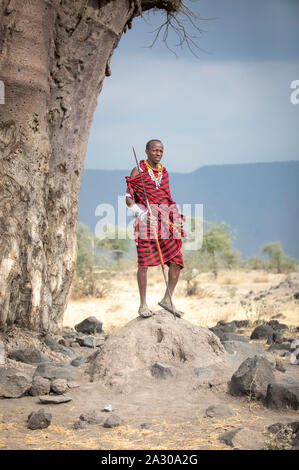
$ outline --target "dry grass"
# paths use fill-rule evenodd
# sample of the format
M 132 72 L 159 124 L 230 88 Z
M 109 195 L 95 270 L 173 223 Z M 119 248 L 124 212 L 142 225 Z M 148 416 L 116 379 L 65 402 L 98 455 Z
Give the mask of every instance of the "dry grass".
M 220 320 L 230 321 L 234 319 L 269 320 L 272 316 L 281 313 L 283 321 L 292 324 L 298 324 L 298 305 L 294 302 L 290 302 L 277 306 L 264 303 L 241 304 L 240 300 L 251 290 L 257 292 L 279 283 L 284 279 L 286 275 L 259 271 L 225 270 L 220 272 L 216 280 L 212 273 L 200 273 L 196 279 L 198 283 L 198 289 L 196 295 L 186 296 L 185 291 L 186 281 L 180 278 L 173 300 L 177 308 L 185 312 L 184 318 L 193 323 L 207 327 L 212 327 Z M 136 276 L 136 268 L 129 267 L 127 271 L 110 273 L 110 294 L 104 298 L 87 298 L 70 301 L 65 312 L 64 321 L 65 326 L 73 326 L 88 316 L 95 316 L 103 322 L 105 332 L 112 332 L 117 330 L 136 317 L 139 305 L 139 297 Z M 149 307 L 154 310 L 159 309 L 158 303 L 163 297 L 165 290 L 165 285 L 161 269 L 159 266 L 148 269 L 148 283 L 147 298 Z

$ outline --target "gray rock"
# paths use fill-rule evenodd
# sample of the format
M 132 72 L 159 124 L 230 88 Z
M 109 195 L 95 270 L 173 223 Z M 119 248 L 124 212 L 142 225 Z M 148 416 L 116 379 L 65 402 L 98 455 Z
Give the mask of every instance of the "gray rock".
M 273 336 L 273 333 L 274 331 L 272 327 L 268 325 L 264 324 L 257 326 L 253 331 L 250 337 L 250 339 L 268 339 L 268 338 Z
M 290 343 L 288 342 L 282 342 L 284 343 L 279 343 L 281 344 L 274 343 L 269 346 L 268 351 L 273 352 L 271 351 L 285 350 L 289 350 L 290 348 Z
M 100 342 L 96 337 L 92 336 L 87 336 L 85 337 L 79 337 L 77 338 L 77 342 L 80 346 L 85 347 L 91 348 L 95 348 Z
M 283 334 L 279 331 L 274 331 L 273 336 L 273 342 L 277 344 L 282 344 L 284 342 L 284 338 Z
M 282 449 L 286 449 L 286 442 L 289 447 L 291 445 L 293 449 L 299 450 L 299 421 L 294 422 L 284 423 L 276 423 L 268 427 L 268 431 L 272 434 L 272 439 L 274 438 L 275 442 L 274 443 L 274 450 L 276 450 L 278 443 L 278 448 Z
M 53 362 L 47 363 L 40 363 L 37 367 L 34 373 L 34 377 L 39 375 L 40 376 L 51 379 L 55 379 L 62 378 L 68 381 L 75 380 L 75 372 L 73 368 L 70 364 L 65 363 Z
M 23 362 L 29 364 L 37 364 L 41 362 L 45 362 L 49 361 L 49 358 L 38 349 L 33 347 L 29 347 L 24 349 L 12 350 L 8 355 L 9 358 L 17 361 Z
M 230 322 L 226 322 L 222 320 L 221 320 L 217 322 L 216 328 L 220 328 L 222 331 L 227 333 L 230 332 L 234 332 L 236 329 L 236 325 L 234 321 Z
M 39 399 L 42 404 L 57 404 L 66 403 L 72 400 L 72 398 L 71 397 L 61 396 L 50 396 L 44 395 L 46 396 L 40 396 Z
M 31 386 L 32 380 L 27 374 L 14 368 L 8 367 L 0 367 L 0 397 L 9 398 L 18 398 L 26 394 L 29 390 Z
M 79 332 L 86 334 L 94 334 L 97 332 L 102 332 L 103 330 L 102 329 L 103 323 L 99 321 L 96 317 L 92 316 L 90 316 L 81 322 L 76 325 L 75 326 L 76 331 Z
M 295 339 L 294 341 L 293 339 L 290 345 L 290 349 L 291 351 L 296 350 L 299 346 L 299 339 Z
M 219 440 L 232 447 L 235 449 L 244 450 L 262 450 L 265 444 L 265 440 L 262 434 L 257 432 L 256 430 L 252 430 L 247 428 L 238 428 L 231 431 L 225 433 L 220 436 Z
M 119 416 L 115 414 L 111 414 L 105 421 L 103 425 L 106 428 L 110 428 L 115 427 L 121 425 L 122 421 L 120 417 Z
M 288 326 L 279 322 L 276 320 L 271 320 L 266 323 L 266 324 L 271 327 L 275 330 L 277 331 L 281 330 L 288 329 Z
M 219 404 L 217 405 L 212 405 L 207 408 L 205 412 L 205 415 L 208 417 L 225 417 L 232 416 L 236 414 L 237 413 L 228 406 L 228 405 L 223 404 Z
M 58 343 L 54 338 L 49 335 L 47 335 L 44 340 L 44 343 L 53 351 L 58 352 L 67 356 L 71 358 L 75 358 L 76 357 L 76 353 L 71 349 L 64 346 Z
M 112 405 L 105 405 L 103 409 L 104 412 L 112 412 L 113 410 L 113 409 Z
M 51 387 L 51 383 L 49 379 L 39 376 L 37 376 L 33 378 L 32 384 L 29 390 L 29 394 L 32 396 L 36 396 L 49 394 L 50 392 Z
M 275 357 L 272 352 L 266 351 L 260 344 L 253 342 L 246 343 L 237 341 L 226 341 L 228 342 L 223 342 L 223 346 L 229 354 L 228 359 L 236 368 L 246 359 L 249 357 L 253 357 L 254 355 L 258 355 L 264 357 L 272 364 L 273 368 L 277 367 L 276 366 L 276 362 Z
M 41 409 L 36 412 L 31 412 L 28 417 L 27 420 L 27 427 L 32 430 L 41 429 L 47 428 L 51 423 L 52 416 L 51 413 L 49 413 L 42 409 Z
M 290 363 L 296 365 L 298 365 L 299 363 L 299 346 L 297 349 L 293 351 L 290 355 Z
M 73 428 L 77 430 L 78 429 L 85 429 L 87 427 L 87 423 L 86 421 L 82 421 L 80 418 L 79 420 L 75 421 L 73 425 Z
M 86 422 L 90 424 L 100 424 L 102 423 L 104 419 L 103 414 L 96 410 L 90 412 L 81 414 L 79 418 L 81 420 Z
M 284 364 L 283 361 L 279 360 L 276 360 L 276 369 L 279 371 L 284 373 L 285 371 L 286 373 L 286 369 Z
M 153 377 L 165 379 L 168 377 L 173 376 L 175 375 L 174 370 L 171 366 L 164 364 L 162 364 L 157 362 L 153 364 L 150 369 Z
M 299 385 L 292 385 L 276 383 L 270 383 L 268 386 L 266 398 L 266 407 L 274 409 L 284 409 L 289 408 L 297 410 L 299 409 Z
M 251 326 L 251 322 L 248 320 L 235 320 L 233 321 L 237 328 L 249 328 Z
M 224 333 L 220 339 L 222 343 L 222 344 L 226 341 L 234 341 L 245 342 L 245 343 L 249 342 L 250 338 L 245 336 L 234 334 L 236 333 Z
M 70 364 L 75 367 L 78 367 L 83 364 L 87 362 L 87 357 L 81 356 L 77 356 L 76 358 L 72 360 Z
M 61 395 L 66 392 L 66 391 L 68 388 L 67 381 L 64 379 L 53 379 L 51 383 L 51 391 L 59 395 Z
M 265 397 L 267 393 L 267 388 L 268 384 L 275 381 L 275 377 L 272 368 L 272 366 L 268 360 L 260 356 L 255 356 L 252 358 L 247 358 L 233 375 L 229 384 L 229 392 L 233 395 L 237 396 L 244 395 L 261 399 Z
M 3 342 L 1 340 L 0 342 L 0 365 L 5 364 L 5 347 Z
M 69 327 L 64 327 L 62 333 L 62 337 L 68 339 L 74 338 L 72 339 L 74 339 L 78 337 L 78 332 L 77 332 L 73 329 Z

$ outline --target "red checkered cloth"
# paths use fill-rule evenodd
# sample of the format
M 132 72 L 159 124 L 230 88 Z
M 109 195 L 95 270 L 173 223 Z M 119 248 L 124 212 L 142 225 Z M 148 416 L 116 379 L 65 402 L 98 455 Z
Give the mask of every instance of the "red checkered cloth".
M 184 268 L 183 257 L 181 251 L 182 239 L 185 235 L 183 228 L 184 215 L 180 214 L 171 196 L 169 185 L 169 179 L 167 170 L 162 166 L 162 178 L 159 188 L 151 178 L 149 174 L 144 160 L 141 160 L 139 164 L 141 176 L 138 174 L 135 178 L 126 177 L 128 189 L 135 203 L 144 210 L 147 209 L 142 180 L 143 182 L 152 213 L 158 221 L 158 237 L 164 263 L 168 265 L 173 262 Z M 135 220 L 135 236 L 138 258 L 138 266 L 155 266 L 160 264 L 160 259 L 152 227 L 148 224 L 144 224 L 138 219 Z M 156 177 L 159 171 L 153 169 Z

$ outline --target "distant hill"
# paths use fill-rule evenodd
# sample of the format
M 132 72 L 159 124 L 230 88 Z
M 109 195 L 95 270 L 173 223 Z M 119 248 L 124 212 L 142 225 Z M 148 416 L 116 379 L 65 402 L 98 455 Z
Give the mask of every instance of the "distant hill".
M 284 162 L 233 164 L 203 166 L 194 172 L 186 174 L 180 173 L 170 173 L 171 192 L 174 199 L 178 204 L 189 203 L 203 203 L 203 219 L 219 223 L 225 221 L 236 230 L 236 239 L 233 246 L 240 250 L 245 258 L 255 254 L 260 256 L 260 248 L 265 242 L 280 240 L 286 253 L 290 256 L 299 259 L 299 162 L 295 161 Z M 99 204 L 108 203 L 117 208 L 117 196 L 125 194 L 126 188 L 125 176 L 129 175 L 129 170 L 84 170 L 81 185 L 78 221 L 87 225 L 93 233 L 100 217 L 95 215 L 95 209 Z

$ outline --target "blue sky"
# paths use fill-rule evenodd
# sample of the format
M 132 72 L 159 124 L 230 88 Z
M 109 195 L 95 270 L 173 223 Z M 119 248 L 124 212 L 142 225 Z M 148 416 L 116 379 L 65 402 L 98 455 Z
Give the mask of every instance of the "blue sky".
M 149 48 L 155 36 L 154 29 L 165 21 L 165 15 L 160 12 L 146 14 L 134 20 L 132 29 L 123 36 L 112 58 L 111 64 L 112 76 L 105 79 L 92 124 L 84 168 L 109 169 L 131 169 L 134 165 L 132 149 L 133 144 L 139 157 L 143 159 L 145 143 L 152 138 L 161 138 L 165 147 L 164 163 L 169 171 L 190 172 L 204 165 L 294 160 L 298 160 L 299 128 L 299 106 L 291 103 L 291 82 L 299 79 L 299 0 L 197 0 L 188 3 L 189 8 L 203 18 L 197 23 L 203 31 L 196 43 L 205 51 L 194 49 L 199 58 L 191 54 L 188 48 L 175 48 L 176 38 L 171 34 L 169 38 L 169 46 L 176 52 L 177 57 L 165 47 L 161 37 L 153 47 Z M 195 30 L 189 29 L 190 34 L 196 34 Z

